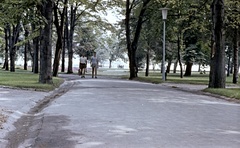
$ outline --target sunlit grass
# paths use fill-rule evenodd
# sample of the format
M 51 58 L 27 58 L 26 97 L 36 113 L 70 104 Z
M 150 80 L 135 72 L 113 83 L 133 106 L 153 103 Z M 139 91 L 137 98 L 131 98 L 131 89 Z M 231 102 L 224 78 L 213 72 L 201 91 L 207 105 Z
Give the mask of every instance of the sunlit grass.
M 207 74 L 191 74 L 193 75 L 189 77 L 185 77 L 181 78 L 180 75 L 181 74 L 175 73 L 177 74 L 169 73 L 166 77 L 166 82 L 179 83 L 196 84 L 208 84 L 209 78 Z M 145 74 L 146 73 L 140 72 L 138 76 L 139 77 L 134 80 L 136 80 L 148 82 L 155 83 L 162 83 L 162 74 L 159 72 L 151 72 L 150 71 L 149 76 L 146 77 Z
M 215 94 L 222 95 L 220 96 L 225 96 L 231 98 L 239 99 L 240 101 L 240 88 L 232 88 L 222 89 L 220 88 L 216 89 L 208 88 L 203 91 L 209 92 Z
M 209 81 L 209 74 L 200 74 L 197 72 L 193 72 L 191 76 L 183 76 L 183 78 L 180 77 L 180 73 L 168 73 L 166 77 L 166 82 L 179 83 L 193 84 L 197 84 L 208 85 Z M 159 72 L 151 72 L 150 71 L 149 76 L 146 77 L 144 72 L 139 72 L 138 78 L 136 78 L 136 80 L 149 82 L 158 83 L 162 83 L 162 74 Z M 232 84 L 232 76 L 226 78 L 226 84 Z
M 193 72 L 191 76 L 180 78 L 180 74 L 179 73 L 175 74 L 171 73 L 167 75 L 166 80 L 165 82 L 172 83 L 190 84 L 201 85 L 208 85 L 209 83 L 209 74 L 200 74 L 196 72 Z M 220 95 L 225 96 L 231 98 L 239 99 L 240 101 L 240 88 L 231 88 L 219 89 L 209 88 L 204 90 L 205 92 L 209 92 L 211 93 Z M 158 84 L 163 82 L 162 79 L 162 74 L 159 72 L 151 72 L 150 71 L 149 76 L 146 77 L 144 72 L 139 72 L 138 77 L 133 80 L 135 80 L 145 82 L 154 83 Z M 232 85 L 237 86 L 240 84 L 233 84 L 232 81 L 232 76 L 228 76 L 230 77 L 226 77 L 226 86 L 230 86 Z M 126 79 L 126 76 L 125 77 Z
M 5 86 L 15 87 L 22 88 L 30 88 L 35 90 L 50 91 L 58 87 L 63 83 L 63 79 L 54 77 L 53 80 L 53 84 L 41 84 L 38 82 L 39 78 L 39 74 L 34 74 L 31 72 L 20 69 L 16 69 L 16 71 L 14 72 L 4 71 L 6 70 L 0 70 L 0 85 Z

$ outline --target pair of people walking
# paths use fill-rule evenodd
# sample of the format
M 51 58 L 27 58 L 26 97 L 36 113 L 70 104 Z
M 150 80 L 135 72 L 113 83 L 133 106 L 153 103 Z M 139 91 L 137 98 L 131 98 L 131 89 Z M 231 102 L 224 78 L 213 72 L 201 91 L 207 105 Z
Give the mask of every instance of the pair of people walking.
M 79 75 L 81 75 L 81 78 L 85 78 L 85 76 L 87 65 L 87 57 L 85 57 L 85 54 L 82 54 L 81 58 L 80 56 L 79 72 Z M 97 73 L 98 63 L 98 59 L 96 55 L 96 52 L 94 52 L 92 57 L 91 58 L 90 62 L 92 69 L 92 78 L 95 78 L 93 77 L 97 78 Z

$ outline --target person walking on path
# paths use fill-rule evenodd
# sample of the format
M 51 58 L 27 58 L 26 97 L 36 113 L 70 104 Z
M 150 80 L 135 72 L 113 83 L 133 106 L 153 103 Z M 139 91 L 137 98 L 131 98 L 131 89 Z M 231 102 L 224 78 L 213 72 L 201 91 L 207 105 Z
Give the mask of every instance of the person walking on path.
M 82 54 L 81 58 L 80 56 L 80 60 L 79 69 L 80 67 L 79 72 L 80 74 L 78 75 L 81 75 L 81 78 L 85 78 L 85 75 L 87 63 L 87 57 L 85 57 L 85 54 Z
M 92 72 L 92 78 L 95 78 L 93 77 L 97 78 L 97 73 L 98 63 L 98 59 L 96 55 L 96 52 L 94 52 L 92 58 L 91 56 L 91 60 L 90 64 L 91 62 Z

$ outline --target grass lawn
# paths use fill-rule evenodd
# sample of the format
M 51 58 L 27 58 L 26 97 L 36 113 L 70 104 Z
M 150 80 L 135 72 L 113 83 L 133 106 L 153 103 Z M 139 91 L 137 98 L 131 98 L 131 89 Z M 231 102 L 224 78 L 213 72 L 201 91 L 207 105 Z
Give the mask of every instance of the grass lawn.
M 17 68 L 15 72 L 11 72 L 0 69 L 0 85 L 7 86 L 22 88 L 29 88 L 41 91 L 49 91 L 53 90 L 58 87 L 62 84 L 64 80 L 60 78 L 54 77 L 53 78 L 53 84 L 42 84 L 38 83 L 39 75 L 40 74 L 34 74 L 31 72 Z M 204 85 L 208 85 L 209 79 L 209 75 L 207 74 L 201 74 L 195 73 L 193 72 L 191 77 L 186 77 L 180 78 L 180 74 L 179 73 L 175 74 L 168 74 L 166 78 L 166 82 L 173 83 L 182 83 L 189 84 Z M 224 96 L 232 98 L 235 98 L 240 100 L 240 88 L 236 88 L 216 89 L 208 88 L 204 90 L 204 91 Z M 150 72 L 149 76 L 145 78 L 145 73 L 143 72 L 139 72 L 138 78 L 134 80 L 145 82 L 154 83 L 159 84 L 157 83 L 162 83 L 162 76 L 160 72 Z M 230 86 L 233 85 L 232 82 L 232 76 L 226 78 L 226 86 Z M 122 76 L 127 79 L 129 75 Z M 238 84 L 234 86 L 239 86 L 239 84 Z
M 62 84 L 64 80 L 60 78 L 54 77 L 53 78 L 53 84 L 42 84 L 38 83 L 39 78 L 39 74 L 34 74 L 31 72 L 24 70 L 16 68 L 15 71 L 15 72 L 6 71 L 1 69 L 0 72 L 0 85 L 5 86 L 16 87 L 21 88 L 32 89 L 40 91 L 49 91 L 53 90 L 58 87 Z
M 203 91 L 207 92 L 220 95 L 223 96 L 229 97 L 230 98 L 234 98 L 240 100 L 240 88 L 230 88 L 222 89 L 220 88 L 216 89 L 208 88 Z
M 171 74 L 173 73 L 168 74 L 166 78 L 166 82 L 173 83 L 196 84 L 194 85 L 208 85 L 209 81 L 209 75 L 207 74 L 203 74 L 195 73 L 193 72 L 191 77 L 186 77 L 180 78 L 180 74 Z M 220 96 L 225 96 L 231 98 L 239 99 L 240 101 L 240 88 L 232 88 L 218 89 L 208 88 L 203 91 L 208 92 L 215 94 L 222 95 Z M 147 77 L 145 77 L 145 73 L 143 72 L 139 72 L 138 78 L 135 79 L 135 80 L 144 82 L 157 83 L 155 84 L 162 83 L 162 74 L 159 72 L 150 72 L 149 76 Z M 239 86 L 239 84 L 233 84 L 232 81 L 232 76 L 230 76 L 226 78 L 226 86 Z

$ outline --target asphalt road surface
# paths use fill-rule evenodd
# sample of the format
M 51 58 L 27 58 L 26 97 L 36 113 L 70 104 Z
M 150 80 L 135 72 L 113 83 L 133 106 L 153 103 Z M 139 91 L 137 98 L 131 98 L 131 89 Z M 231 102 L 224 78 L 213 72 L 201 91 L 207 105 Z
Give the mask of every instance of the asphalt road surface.
M 27 115 L 23 116 L 15 125 L 17 128 L 8 135 L 9 143 L 6 147 L 35 148 L 176 148 L 240 148 L 240 104 L 232 103 L 213 97 L 181 91 L 173 88 L 157 84 L 150 84 L 124 80 L 112 79 L 95 79 L 87 78 L 69 81 L 67 87 L 55 96 L 47 99 L 40 105 Z

